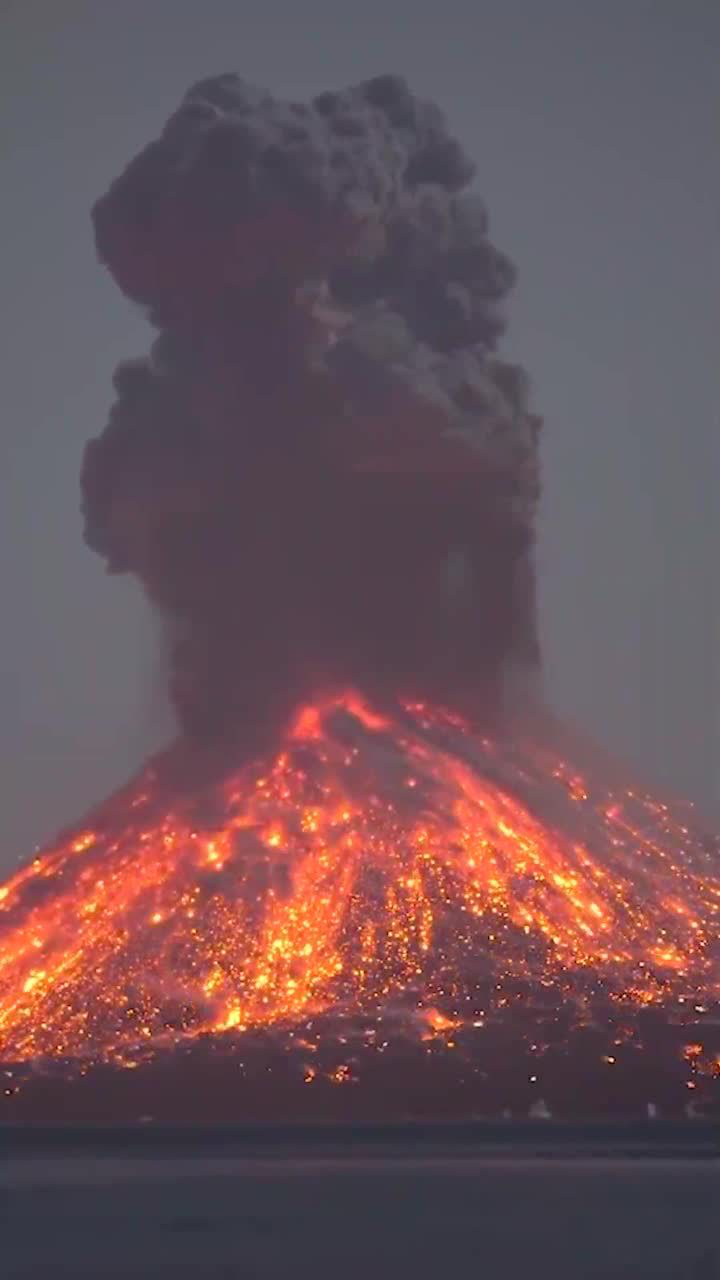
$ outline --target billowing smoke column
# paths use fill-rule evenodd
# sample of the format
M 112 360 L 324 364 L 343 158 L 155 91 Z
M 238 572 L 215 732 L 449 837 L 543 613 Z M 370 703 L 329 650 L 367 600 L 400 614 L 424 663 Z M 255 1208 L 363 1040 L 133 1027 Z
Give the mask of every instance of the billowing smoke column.
M 254 741 L 311 690 L 353 682 L 379 695 L 430 697 L 497 715 L 506 673 L 537 665 L 532 548 L 536 500 L 538 420 L 528 410 L 525 374 L 493 354 L 504 325 L 499 305 L 513 284 L 512 264 L 488 242 L 486 210 L 469 187 L 474 169 L 434 105 L 417 100 L 399 78 L 382 76 L 343 92 L 322 94 L 309 105 L 280 102 L 231 74 L 194 86 L 157 140 L 139 154 L 94 207 L 98 253 L 127 297 L 145 306 L 158 333 L 149 357 L 119 366 L 114 378 L 117 396 L 107 428 L 87 448 L 82 477 L 87 540 L 114 572 L 134 572 L 167 621 L 172 649 L 172 694 L 184 732 L 193 739 L 224 744 Z

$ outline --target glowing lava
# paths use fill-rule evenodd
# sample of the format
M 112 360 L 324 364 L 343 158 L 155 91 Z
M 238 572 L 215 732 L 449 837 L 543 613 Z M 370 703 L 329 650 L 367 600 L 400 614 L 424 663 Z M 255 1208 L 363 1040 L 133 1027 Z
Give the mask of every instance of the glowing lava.
M 449 1035 L 460 1022 L 441 1011 L 451 997 L 456 1008 L 481 981 L 490 985 L 494 1006 L 502 1007 L 518 977 L 545 992 L 590 986 L 623 1003 L 702 1002 L 720 998 L 720 876 L 716 848 L 688 818 L 638 791 L 618 791 L 583 777 L 544 748 L 491 744 L 452 716 L 415 705 L 381 713 L 350 695 L 304 708 L 266 769 L 246 768 L 219 784 L 163 809 L 163 790 L 152 768 L 101 808 L 87 825 L 45 850 L 0 888 L 0 1057 L 7 1062 L 42 1057 L 85 1057 L 131 1062 L 136 1053 L 198 1034 L 295 1023 L 322 1012 L 375 1010 L 405 996 L 420 1012 L 418 1035 Z

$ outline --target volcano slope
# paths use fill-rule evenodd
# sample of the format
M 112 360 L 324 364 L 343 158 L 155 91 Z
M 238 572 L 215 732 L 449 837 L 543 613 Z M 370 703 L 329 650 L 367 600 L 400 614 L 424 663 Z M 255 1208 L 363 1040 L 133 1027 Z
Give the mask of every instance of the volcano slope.
M 720 884 L 717 843 L 700 829 L 690 808 L 666 806 L 644 791 L 577 771 L 558 750 L 519 734 L 491 742 L 451 713 L 415 704 L 379 710 L 348 692 L 302 707 L 275 753 L 168 805 L 157 764 L 16 874 L 0 889 L 0 1028 L 8 1115 L 51 1115 L 62 1097 L 63 1116 L 88 1118 L 247 1119 L 353 1114 L 376 1116 L 464 1114 L 526 1109 L 541 1097 L 560 1112 L 637 1110 L 649 1100 L 670 1109 L 712 1105 L 720 1074 Z

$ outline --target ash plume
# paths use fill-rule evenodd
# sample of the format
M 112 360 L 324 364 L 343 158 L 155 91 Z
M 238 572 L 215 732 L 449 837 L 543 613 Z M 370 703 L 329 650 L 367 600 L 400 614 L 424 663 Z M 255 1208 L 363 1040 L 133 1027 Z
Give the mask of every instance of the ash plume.
M 192 740 L 224 744 L 259 740 L 313 690 L 353 682 L 376 694 L 434 698 L 497 717 L 508 671 L 538 667 L 532 552 L 538 487 L 537 418 L 529 411 L 526 375 L 495 353 L 503 328 L 502 302 L 514 282 L 513 264 L 489 242 L 485 207 L 471 188 L 473 167 L 436 106 L 415 98 L 401 79 L 386 75 L 341 92 L 323 93 L 308 105 L 279 101 L 229 74 L 193 87 L 159 136 L 137 156 L 94 207 L 97 252 L 126 296 L 145 307 L 158 334 L 148 357 L 120 365 L 115 374 L 116 401 L 104 432 L 87 446 L 82 477 L 86 538 L 113 572 L 133 572 L 166 620 L 171 641 L 171 692 L 183 732 Z

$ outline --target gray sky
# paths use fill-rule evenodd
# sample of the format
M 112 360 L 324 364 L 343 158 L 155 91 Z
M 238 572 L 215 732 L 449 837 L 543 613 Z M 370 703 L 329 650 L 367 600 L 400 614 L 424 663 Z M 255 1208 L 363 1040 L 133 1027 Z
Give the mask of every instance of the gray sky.
M 157 640 L 139 592 L 129 580 L 105 578 L 100 561 L 82 545 L 77 476 L 83 442 L 106 422 L 113 366 L 148 346 L 147 326 L 95 264 L 89 219 L 91 202 L 139 147 L 154 136 L 191 82 L 208 74 L 234 69 L 279 93 L 303 97 L 389 69 L 403 73 L 416 90 L 438 99 L 478 165 L 478 185 L 490 206 L 492 236 L 520 265 L 506 349 L 528 366 L 545 423 L 545 493 L 539 554 L 543 629 L 549 689 L 556 708 L 646 775 L 718 812 L 719 625 L 716 563 L 718 254 L 717 250 L 720 5 L 710 0 L 406 0 L 3 0 L 0 18 L 2 377 L 3 401 L 0 483 L 0 597 L 3 607 L 0 677 L 1 868 L 124 779 L 146 752 L 170 734 Z

